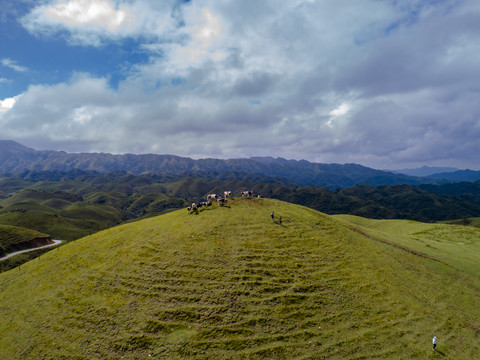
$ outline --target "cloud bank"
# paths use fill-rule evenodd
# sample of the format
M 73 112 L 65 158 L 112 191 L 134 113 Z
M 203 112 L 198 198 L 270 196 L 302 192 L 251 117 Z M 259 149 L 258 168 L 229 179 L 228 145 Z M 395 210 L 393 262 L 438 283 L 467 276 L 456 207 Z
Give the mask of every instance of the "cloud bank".
M 354 162 L 378 168 L 397 168 L 423 165 L 479 168 L 477 158 L 480 151 L 479 53 L 480 47 L 480 6 L 475 0 L 460 0 L 455 2 L 393 1 L 270 1 L 152 1 L 70 0 L 42 2 L 21 18 L 22 26 L 39 39 L 60 36 L 72 46 L 101 48 L 132 39 L 137 44 L 134 51 L 148 55 L 148 60 L 125 69 L 125 78 L 114 88 L 109 82 L 109 74 L 100 77 L 72 70 L 71 78 L 61 83 L 31 85 L 20 98 L 1 102 L 0 128 L 4 137 L 17 139 L 37 148 L 52 147 L 68 151 L 153 152 L 195 157 L 237 157 L 269 155 L 323 162 Z

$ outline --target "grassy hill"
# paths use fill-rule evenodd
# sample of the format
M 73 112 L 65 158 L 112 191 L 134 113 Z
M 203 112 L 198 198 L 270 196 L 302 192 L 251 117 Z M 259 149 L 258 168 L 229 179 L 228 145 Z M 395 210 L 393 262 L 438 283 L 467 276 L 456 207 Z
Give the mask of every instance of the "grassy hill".
M 456 220 L 449 221 L 445 221 L 444 223 L 460 225 L 466 225 L 473 226 L 479 228 L 480 228 L 480 218 L 478 217 L 474 218 L 464 218 Z
M 161 193 L 151 193 L 148 187 L 160 186 L 155 184 L 147 185 L 153 181 L 147 178 L 126 176 L 115 182 L 111 177 L 90 175 L 95 186 L 75 180 L 69 180 L 57 182 L 48 181 L 35 183 L 14 181 L 7 178 L 0 178 L 0 189 L 9 196 L 0 197 L 0 225 L 16 225 L 51 234 L 54 238 L 66 240 L 73 240 L 116 225 L 122 222 L 143 217 L 153 216 L 186 206 L 187 200 L 174 198 Z M 134 184 L 140 185 L 139 190 L 134 192 Z M 200 194 L 197 201 L 202 198 Z
M 0 224 L 7 225 L 16 225 L 50 234 L 54 239 L 73 240 L 123 222 L 123 216 L 120 210 L 105 203 L 94 203 L 84 200 L 81 196 L 62 190 L 46 191 L 44 190 L 22 189 L 6 199 L 0 200 Z
M 4 255 L 4 253 L 8 252 L 12 252 L 21 249 L 23 244 L 38 238 L 48 238 L 49 235 L 36 231 L 15 226 L 0 225 L 0 257 Z
M 378 220 L 368 219 L 347 215 L 336 215 L 335 218 L 347 220 L 349 223 L 361 226 L 361 232 L 367 235 L 392 246 L 396 246 L 412 252 L 432 257 L 437 261 L 442 262 L 471 275 L 475 277 L 480 273 L 480 229 L 472 226 L 440 224 L 429 224 L 405 220 Z
M 448 225 L 419 224 L 414 222 L 383 223 L 352 217 L 331 217 L 301 206 L 270 199 L 234 199 L 223 207 L 214 207 L 189 215 L 185 209 L 106 230 L 61 247 L 0 276 L 0 358 L 13 359 L 354 359 L 474 359 L 480 352 L 477 339 L 480 332 L 480 281 L 475 260 L 479 255 L 480 229 Z M 438 339 L 438 351 L 432 352 L 430 341 L 434 334 Z M 270 220 L 270 211 L 283 218 L 282 224 Z M 456 248 L 454 256 L 448 254 Z

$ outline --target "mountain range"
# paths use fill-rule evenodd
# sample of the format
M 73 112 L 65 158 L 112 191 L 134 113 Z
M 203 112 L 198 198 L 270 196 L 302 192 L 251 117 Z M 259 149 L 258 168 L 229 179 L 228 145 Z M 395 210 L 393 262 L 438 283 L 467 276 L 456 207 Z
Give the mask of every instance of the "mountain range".
M 69 153 L 62 151 L 45 150 L 39 151 L 10 140 L 0 140 L 0 173 L 7 174 L 16 174 L 26 171 L 52 171 L 88 170 L 103 173 L 118 171 L 125 171 L 135 174 L 157 173 L 178 175 L 201 176 L 209 178 L 216 178 L 228 176 L 235 178 L 246 174 L 265 177 L 269 177 L 271 182 L 286 179 L 301 186 L 310 185 L 325 187 L 332 189 L 351 187 L 360 184 L 364 184 L 374 186 L 404 184 L 412 185 L 429 184 L 436 184 L 450 182 L 444 178 L 455 176 L 458 172 L 449 173 L 441 177 L 418 177 L 378 170 L 355 164 L 330 164 L 314 163 L 304 160 L 287 160 L 282 158 L 260 157 L 229 159 L 216 159 L 210 158 L 194 160 L 190 158 L 171 155 L 143 154 L 139 155 L 133 154 L 116 155 L 104 153 Z M 469 171 L 467 180 L 460 175 L 451 181 L 472 181 L 480 178 L 480 171 Z
M 388 171 L 399 174 L 403 174 L 412 176 L 421 177 L 427 177 L 433 175 L 444 173 L 449 173 L 458 171 L 461 169 L 449 167 L 435 167 L 423 166 L 419 168 L 411 168 L 392 170 L 383 170 Z

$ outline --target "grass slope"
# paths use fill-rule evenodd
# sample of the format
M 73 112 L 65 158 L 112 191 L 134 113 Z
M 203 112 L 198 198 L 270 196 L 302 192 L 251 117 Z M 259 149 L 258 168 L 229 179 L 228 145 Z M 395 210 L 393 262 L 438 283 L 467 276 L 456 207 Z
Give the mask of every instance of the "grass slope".
M 378 220 L 368 219 L 347 215 L 336 215 L 335 218 L 340 219 L 344 219 L 356 225 L 361 225 L 362 232 L 382 241 L 393 244 L 417 253 L 432 257 L 441 262 L 448 264 L 473 276 L 480 274 L 480 229 L 472 226 L 444 224 L 430 224 L 406 220 Z
M 121 211 L 109 205 L 107 200 L 97 203 L 82 202 L 82 197 L 62 190 L 57 190 L 50 192 L 42 190 L 23 189 L 6 199 L 0 200 L 0 224 L 7 225 L 15 225 L 50 234 L 53 238 L 65 240 L 73 240 L 79 238 L 120 223 L 123 219 Z M 97 199 L 102 198 L 101 194 Z
M 446 221 L 444 223 L 460 225 L 467 225 L 475 227 L 480 228 L 480 218 L 478 217 L 474 218 L 464 218 L 456 220 Z
M 269 199 L 234 199 L 225 207 L 215 207 L 190 215 L 183 210 L 109 229 L 61 247 L 0 276 L 0 358 L 15 359 L 267 359 L 474 359 L 480 352 L 477 340 L 480 330 L 480 278 L 467 264 L 462 269 L 460 256 L 451 259 L 429 235 L 419 249 L 409 247 L 417 240 L 389 228 L 376 229 L 367 221 L 360 225 L 356 219 L 336 219 L 304 207 Z M 439 338 L 438 352 L 432 352 L 430 342 L 433 334 Z M 465 249 L 465 253 L 477 250 L 478 236 Z M 282 225 L 270 220 L 270 211 L 283 218 Z M 451 230 L 459 238 L 464 235 Z
M 15 226 L 18 226 L 50 234 L 51 237 L 55 239 L 70 240 L 76 239 L 101 230 L 108 226 L 107 225 L 91 218 L 83 219 L 76 219 L 66 218 L 62 216 L 55 216 L 56 214 L 40 211 L 30 210 L 25 213 L 21 213 L 17 212 L 0 214 L 0 224 Z
M 9 251 L 9 248 L 14 247 L 15 245 L 30 241 L 36 238 L 44 238 L 49 236 L 47 234 L 41 233 L 36 231 L 15 226 L 0 225 L 0 255 L 3 255 L 3 251 Z

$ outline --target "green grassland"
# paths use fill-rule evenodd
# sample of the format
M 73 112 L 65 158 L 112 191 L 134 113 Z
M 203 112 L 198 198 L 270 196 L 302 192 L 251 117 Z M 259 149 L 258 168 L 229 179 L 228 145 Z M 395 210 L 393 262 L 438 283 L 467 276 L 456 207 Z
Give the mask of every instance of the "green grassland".
M 82 201 L 74 195 L 67 193 L 23 190 L 18 193 L 0 202 L 3 207 L 0 211 L 0 224 L 25 227 L 30 229 L 47 233 L 56 239 L 73 240 L 104 229 L 122 222 L 123 218 L 121 211 L 106 204 L 96 204 Z
M 175 198 L 159 193 L 132 193 L 132 184 L 148 185 L 151 180 L 135 178 L 126 184 L 109 183 L 110 178 L 97 176 L 94 183 L 101 188 L 79 181 L 51 182 L 53 181 L 30 182 L 5 178 L 0 178 L 0 187 L 6 195 L 2 197 L 0 193 L 0 224 L 4 225 L 24 227 L 32 230 L 50 234 L 51 238 L 72 241 L 133 219 L 153 216 L 186 206 L 186 200 Z M 33 258 L 42 251 L 33 253 L 18 255 L 13 259 L 5 260 L 0 267 L 0 272 L 9 269 Z M 119 187 L 127 193 L 116 191 L 102 191 L 102 189 L 114 190 Z
M 468 219 L 467 217 L 467 223 L 468 221 L 470 225 L 473 226 L 480 228 L 480 217 L 474 217 L 476 218 L 472 218 Z M 460 221 L 464 222 L 465 220 L 463 219 Z
M 0 177 L 0 199 L 8 197 L 13 193 L 22 189 L 29 185 L 27 181 L 16 178 L 6 177 Z
M 480 217 L 475 217 L 473 218 L 465 218 L 454 220 L 449 221 L 445 221 L 444 223 L 460 225 L 467 225 L 475 227 L 480 228 Z
M 427 254 L 439 261 L 447 263 L 474 276 L 480 275 L 480 229 L 472 226 L 445 224 L 430 224 L 406 220 L 378 220 L 368 219 L 347 215 L 336 215 L 335 218 L 346 220 L 351 223 L 361 226 L 360 230 L 363 234 L 367 234 L 373 238 L 402 247 L 410 251 Z
M 106 224 L 103 224 L 90 215 L 89 218 L 83 219 L 66 218 L 50 212 L 35 210 L 29 210 L 23 213 L 21 212 L 8 212 L 0 213 L 0 223 L 5 225 L 18 226 L 42 232 L 47 233 L 54 239 L 69 240 L 73 240 L 104 229 L 108 227 Z
M 475 259 L 479 256 L 480 229 L 399 221 L 380 222 L 354 217 L 331 217 L 305 207 L 270 199 L 233 199 L 225 206 L 205 209 L 196 214 L 188 214 L 185 209 L 108 229 L 63 246 L 17 268 L 0 274 L 0 359 L 365 359 L 475 359 L 480 352 L 480 277 Z M 438 352 L 431 351 L 431 339 L 434 334 L 438 339 Z M 270 219 L 271 210 L 283 219 L 281 224 Z
M 40 232 L 28 229 L 15 226 L 0 225 L 0 257 L 6 251 L 10 248 L 15 247 L 15 245 L 30 241 L 31 240 L 37 238 L 41 238 L 48 237 L 48 235 Z
M 0 258 L 8 254 L 21 250 L 27 249 L 32 246 L 30 241 L 37 238 L 46 238 L 50 236 L 44 233 L 16 226 L 0 225 Z M 31 259 L 44 253 L 48 249 L 41 249 L 33 252 L 23 253 L 7 259 L 0 261 L 0 272 L 6 271 L 22 264 Z
M 161 193 L 132 193 L 131 184 L 102 183 L 99 179 L 101 183 L 101 188 L 90 187 L 78 181 L 60 182 L 56 183 L 52 182 L 30 183 L 28 188 L 20 189 L 7 187 L 7 192 L 14 189 L 18 190 L 0 201 L 0 224 L 7 225 L 20 226 L 51 234 L 54 239 L 73 240 L 113 226 L 129 220 L 153 216 L 186 206 L 186 200 L 171 197 Z M 124 188 L 124 193 L 114 190 L 119 186 Z M 113 191 L 101 191 L 106 188 Z M 20 186 L 16 182 L 11 185 Z
M 60 192 L 58 191 L 66 192 L 78 195 L 78 196 L 87 195 L 92 193 L 98 191 L 95 186 L 89 183 L 78 180 L 67 180 L 63 181 L 48 181 L 28 182 L 24 187 L 29 188 L 33 190 L 51 192 Z M 0 186 L 1 188 L 1 181 Z

